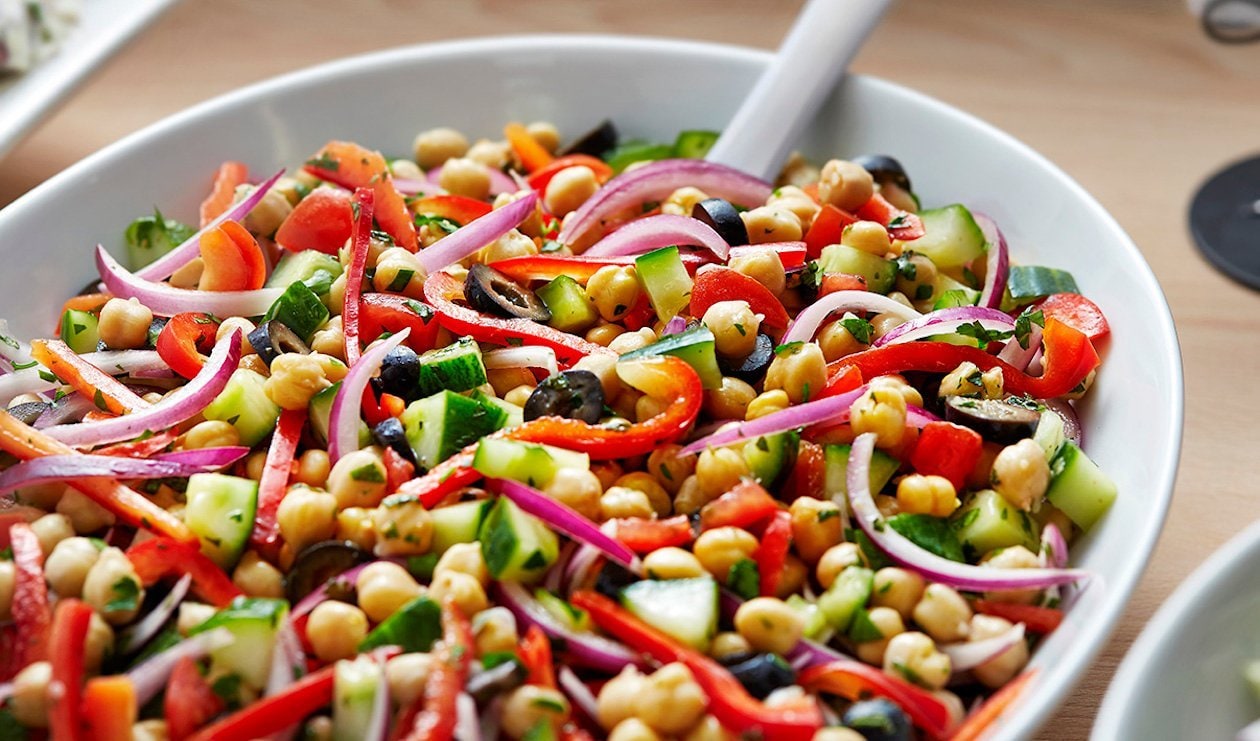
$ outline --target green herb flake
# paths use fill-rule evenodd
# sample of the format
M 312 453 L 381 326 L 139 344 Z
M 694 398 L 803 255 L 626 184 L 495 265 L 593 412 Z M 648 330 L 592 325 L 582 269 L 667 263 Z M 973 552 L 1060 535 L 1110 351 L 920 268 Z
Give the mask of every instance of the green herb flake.
M 1014 335 L 1021 348 L 1028 349 L 1030 340 L 1032 325 L 1036 325 L 1044 328 L 1045 324 L 1045 319 L 1043 311 L 1039 309 L 1034 309 L 1030 308 L 1025 310 L 1015 319 L 1015 326 Z
M 847 316 L 840 320 L 841 326 L 852 335 L 855 340 L 863 344 L 870 344 L 873 338 L 873 325 L 868 321 L 859 317 Z
M 728 587 L 743 599 L 752 599 L 758 596 L 760 592 L 760 576 L 756 562 L 748 558 L 744 558 L 732 565 L 729 572 L 727 581 Z
M 102 411 L 109 411 L 107 403 L 101 389 L 97 389 L 94 394 L 93 400 L 96 407 Z
M 354 481 L 366 483 L 385 483 L 385 478 L 380 469 L 375 462 L 370 462 L 351 471 L 350 476 Z
M 308 167 L 336 173 L 339 169 L 339 161 L 331 156 L 322 153 L 314 158 L 306 160 L 304 164 Z
M 140 600 L 140 588 L 136 580 L 130 577 L 122 577 L 112 585 L 111 590 L 115 598 L 106 603 L 105 611 L 126 611 L 138 609 Z
M 1014 333 L 1008 330 L 994 330 L 986 327 L 979 320 L 961 325 L 956 328 L 956 333 L 974 339 L 980 348 L 985 348 L 988 344 L 1009 339 Z
M 805 344 L 803 341 L 795 341 L 779 345 L 774 348 L 775 355 L 781 357 L 794 354 L 799 351 L 801 347 Z

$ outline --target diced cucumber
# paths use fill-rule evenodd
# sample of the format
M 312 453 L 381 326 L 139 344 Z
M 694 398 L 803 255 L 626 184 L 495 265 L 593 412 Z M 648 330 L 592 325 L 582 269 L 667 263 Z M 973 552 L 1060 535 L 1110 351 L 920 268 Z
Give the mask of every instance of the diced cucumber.
M 223 390 L 203 411 L 204 419 L 226 421 L 237 430 L 242 445 L 251 447 L 262 441 L 274 429 L 281 410 L 267 395 L 264 390 L 265 378 L 254 371 L 242 368 L 234 371 Z
M 934 311 L 949 308 L 955 308 L 975 305 L 976 299 L 975 292 L 970 289 L 951 289 L 943 292 L 940 297 L 933 302 L 930 309 Z
M 622 355 L 621 359 L 626 360 L 665 355 L 675 356 L 685 361 L 698 373 L 704 389 L 715 389 L 721 386 L 722 374 L 717 362 L 714 337 L 711 331 L 702 324 L 677 334 L 664 337 L 653 343 Z
M 679 250 L 675 245 L 648 252 L 635 260 L 636 274 L 661 322 L 670 320 L 689 304 L 693 282 L 681 260 Z
M 665 580 L 645 580 L 632 583 L 621 590 L 621 602 L 634 614 L 648 624 L 700 651 L 706 652 L 717 630 L 718 614 L 718 584 L 711 576 Z
M 932 295 L 927 299 L 916 303 L 916 307 L 924 311 L 975 305 L 981 293 L 943 273 L 938 273 L 933 283 Z
M 485 393 L 480 389 L 475 389 L 470 397 L 487 408 L 492 417 L 496 417 L 495 410 L 500 410 L 504 414 L 496 424 L 496 430 L 501 429 L 515 427 L 523 424 L 523 407 Z
M 130 269 L 134 271 L 142 268 L 173 249 L 191 237 L 196 230 L 178 221 L 166 218 L 155 208 L 154 215 L 136 219 L 127 228 L 124 235 L 127 244 Z
M 1071 273 L 1063 270 L 1041 266 L 1015 266 L 1010 269 L 1007 286 L 1007 291 L 1011 299 L 1019 303 L 1027 303 L 1057 293 L 1078 293 L 1079 289 Z
M 327 308 L 316 294 L 302 282 L 293 282 L 273 304 L 264 316 L 263 321 L 275 319 L 279 321 L 291 330 L 304 342 L 309 342 L 315 331 L 327 321 L 330 315 Z
M 75 353 L 82 354 L 97 351 L 99 340 L 98 318 L 91 312 L 69 309 L 63 313 L 61 321 L 60 337 Z
M 406 437 L 421 468 L 430 468 L 482 437 L 496 431 L 506 415 L 499 409 L 486 406 L 471 398 L 448 391 L 441 391 L 409 404 L 400 419 L 404 426 Z
M 419 356 L 420 366 L 419 393 L 426 396 L 445 390 L 458 392 L 473 389 L 487 382 L 487 377 L 479 345 L 470 337 L 463 337 L 450 345 L 425 352 Z
M 486 437 L 479 441 L 472 466 L 487 477 L 512 479 L 539 488 L 547 486 L 560 468 L 576 468 L 589 471 L 590 462 L 587 454 L 545 445 Z
M 237 597 L 231 604 L 191 630 L 190 635 L 221 627 L 228 629 L 235 639 L 232 643 L 211 652 L 211 674 L 232 673 L 238 675 L 244 684 L 256 690 L 262 689 L 266 684 L 270 671 L 276 634 L 289 609 L 288 603 L 281 599 Z
M 308 406 L 308 417 L 313 435 L 320 444 L 326 446 L 328 442 L 329 423 L 332 405 L 340 388 L 340 380 L 331 386 L 315 394 L 311 399 Z
M 602 156 L 615 173 L 620 173 L 627 167 L 636 162 L 669 158 L 673 156 L 674 148 L 672 144 L 667 144 L 639 141 L 626 141 Z
M 389 692 L 388 686 L 381 681 L 383 676 L 381 665 L 372 657 L 364 655 L 351 660 L 339 660 L 334 667 L 334 687 L 332 713 L 332 740 L 337 741 L 360 741 L 367 738 L 377 692 Z
M 1052 410 L 1047 409 L 1042 412 L 1032 439 L 1041 447 L 1048 461 L 1053 461 L 1062 449 L 1066 439 L 1064 420 L 1060 415 Z
M 860 643 L 880 640 L 884 638 L 882 631 L 878 628 L 870 618 L 869 611 L 864 608 L 860 608 L 855 613 L 848 629 L 847 634 L 850 640 L 856 643 Z
M 537 294 L 551 313 L 550 325 L 562 331 L 573 333 L 584 331 L 594 325 L 599 318 L 592 299 L 578 282 L 568 275 L 560 275 L 537 290 Z
M 1089 530 L 1094 524 L 1109 508 L 1117 495 L 1117 486 L 1074 442 L 1067 441 L 1051 465 L 1052 479 L 1046 494 L 1047 500 L 1062 511 L 1082 530 Z
M 258 483 L 254 480 L 214 473 L 193 474 L 188 480 L 184 518 L 188 526 L 200 539 L 202 552 L 222 568 L 228 571 L 236 563 L 248 542 L 253 527 L 257 503 Z
M 275 288 L 287 288 L 295 282 L 303 282 L 317 294 L 326 294 L 329 289 L 318 290 L 323 281 L 317 273 L 324 271 L 332 280 L 342 274 L 343 268 L 335 256 L 321 253 L 311 249 L 295 253 L 287 253 L 280 259 L 265 286 Z
M 534 595 L 540 605 L 557 620 L 572 630 L 582 632 L 590 630 L 590 618 L 588 613 L 575 607 L 565 600 L 544 589 L 537 589 Z
M 970 212 L 961 204 L 953 204 L 942 208 L 919 211 L 925 233 L 913 242 L 913 250 L 928 257 L 941 269 L 964 266 L 984 254 L 986 241 L 983 233 Z
M 804 626 L 803 637 L 812 640 L 821 640 L 831 631 L 825 616 L 816 603 L 805 599 L 801 595 L 793 594 L 786 599 L 786 604 L 794 610 L 801 618 Z
M 383 645 L 396 645 L 401 647 L 404 652 L 427 652 L 442 633 L 440 621 L 441 609 L 437 602 L 426 595 L 420 595 L 405 604 L 374 628 L 359 644 L 358 649 L 361 653 Z
M 852 446 L 845 444 L 831 444 L 824 447 L 825 470 L 824 485 L 828 496 L 834 499 L 838 496 L 842 499 L 847 498 L 847 468 Z M 879 493 L 890 480 L 900 467 L 900 462 L 882 451 L 875 450 L 871 461 L 869 478 L 872 495 Z
M 1036 523 L 1028 514 L 1014 507 L 993 489 L 985 489 L 973 493 L 967 501 L 952 515 L 951 519 L 968 561 L 973 561 L 996 549 L 1021 545 L 1036 553 L 1039 547 L 1039 536 Z
M 455 544 L 476 542 L 483 521 L 490 508 L 491 499 L 459 503 L 434 509 L 430 512 L 433 522 L 433 537 L 431 550 L 439 556 Z
M 673 151 L 674 156 L 680 158 L 703 159 L 719 137 L 720 132 L 708 130 L 684 130 L 679 133 L 674 144 Z
M 818 261 L 824 273 L 842 273 L 861 276 L 866 280 L 868 290 L 882 294 L 888 293 L 894 286 L 897 274 L 896 266 L 894 262 L 855 248 L 839 244 L 834 244 L 823 247 Z
M 819 597 L 818 604 L 831 627 L 843 633 L 848 630 L 858 610 L 864 608 L 871 594 L 873 586 L 873 572 L 869 569 L 859 566 L 849 566 L 838 575 L 830 588 Z
M 786 476 L 795 462 L 799 444 L 799 434 L 793 430 L 747 441 L 743 446 L 742 455 L 754 479 L 764 487 L 772 488 L 777 481 Z
M 483 524 L 479 535 L 483 556 L 491 576 L 498 580 L 530 582 L 540 577 L 557 558 L 559 547 L 557 536 L 540 520 L 522 511 L 508 499 L 500 497 L 492 507 Z
M 955 531 L 948 520 L 926 514 L 901 513 L 887 519 L 888 526 L 920 547 L 941 557 L 960 562 L 965 560 L 962 546 Z

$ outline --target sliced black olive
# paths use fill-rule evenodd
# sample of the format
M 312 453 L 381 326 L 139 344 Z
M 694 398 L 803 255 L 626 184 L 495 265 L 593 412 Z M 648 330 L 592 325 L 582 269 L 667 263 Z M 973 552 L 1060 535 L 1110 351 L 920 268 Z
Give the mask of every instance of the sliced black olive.
M 285 578 L 285 590 L 287 599 L 292 603 L 296 603 L 331 579 L 353 567 L 372 560 L 372 554 L 359 548 L 349 541 L 330 540 L 316 543 L 306 548 L 296 556 L 293 566 Z M 353 585 L 330 588 L 329 593 L 333 599 L 345 599 L 353 589 Z
M 28 425 L 33 425 L 36 420 L 45 412 L 50 408 L 49 403 L 34 401 L 21 403 L 7 409 L 7 413 Z
M 465 280 L 465 298 L 471 306 L 483 312 L 500 316 L 522 318 L 538 322 L 548 322 L 551 318 L 551 313 L 535 293 L 517 283 L 501 273 L 483 264 L 477 264 L 470 269 Z
M 579 137 L 567 146 L 558 152 L 559 156 L 574 154 L 584 154 L 599 157 L 618 146 L 619 134 L 611 120 L 605 119 L 594 128 Z
M 251 345 L 257 353 L 268 366 L 281 354 L 293 352 L 304 354 L 310 353 L 310 349 L 295 333 L 282 323 L 276 320 L 266 321 L 248 334 L 248 339 Z
M 881 154 L 871 154 L 857 157 L 851 161 L 869 171 L 876 182 L 882 185 L 890 183 L 908 192 L 912 190 L 910 181 L 907 174 L 899 161 L 890 156 Z
M 599 573 L 594 584 L 595 590 L 611 599 L 619 601 L 621 597 L 621 590 L 625 587 L 640 580 L 636 575 L 623 567 L 610 561 L 606 561 Z
M 373 437 L 378 444 L 392 449 L 406 460 L 415 463 L 414 454 L 406 438 L 404 426 L 398 418 L 390 417 L 375 426 L 372 430 Z
M 980 399 L 954 396 L 946 399 L 945 408 L 945 420 L 968 427 L 979 433 L 987 440 L 1004 444 L 1010 444 L 1033 435 L 1040 419 L 1040 412 L 1031 408 L 994 399 Z
M 775 343 L 771 337 L 764 333 L 759 333 L 753 351 L 743 359 L 729 360 L 719 354 L 718 363 L 723 375 L 734 377 L 754 385 L 763 378 L 774 356 Z
M 594 373 L 584 370 L 567 370 L 549 376 L 540 383 L 529 396 L 524 407 L 524 419 L 528 421 L 545 416 L 555 416 L 581 420 L 591 424 L 597 423 L 603 413 L 605 397 L 601 382 Z
M 796 680 L 796 673 L 784 659 L 774 653 L 762 653 L 758 654 L 742 654 L 723 658 L 721 661 L 741 683 L 749 693 L 760 699 L 764 699 L 776 689 L 793 685 Z
M 696 203 L 692 210 L 692 217 L 710 226 L 730 245 L 734 246 L 749 244 L 749 239 L 745 225 L 737 209 L 729 202 L 720 198 L 710 198 Z
M 416 352 L 405 345 L 401 345 L 391 350 L 383 359 L 378 379 L 377 390 L 397 396 L 409 402 L 419 398 L 420 361 Z
M 147 334 L 146 343 L 147 348 L 152 349 L 156 347 L 158 337 L 169 321 L 169 318 L 155 316 L 152 320 Z
M 508 660 L 489 669 L 472 674 L 467 681 L 465 690 L 474 700 L 478 706 L 484 706 L 498 696 L 511 691 L 523 685 L 528 675 L 522 665 L 516 661 Z
M 912 726 L 906 714 L 898 705 L 884 698 L 875 698 L 854 703 L 845 713 L 842 719 L 843 724 L 870 741 L 910 741 L 912 737 Z

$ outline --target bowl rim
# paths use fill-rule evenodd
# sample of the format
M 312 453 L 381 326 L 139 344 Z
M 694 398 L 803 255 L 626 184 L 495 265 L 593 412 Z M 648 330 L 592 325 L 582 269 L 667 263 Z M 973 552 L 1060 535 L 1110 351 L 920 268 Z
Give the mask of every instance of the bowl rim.
M 1126 558 L 1118 564 L 1119 584 L 1096 584 L 1105 591 L 1098 598 L 1093 621 L 1102 627 L 1085 633 L 1057 661 L 1043 667 L 1031 686 L 1037 687 L 1036 702 L 1029 703 L 1026 692 L 995 729 L 999 738 L 1027 737 L 1034 733 L 1061 704 L 1109 639 L 1143 574 L 1163 526 L 1174 491 L 1184 428 L 1184 376 L 1175 324 L 1164 292 L 1138 247 L 1109 212 L 1068 174 L 1030 146 L 976 116 L 926 94 L 877 77 L 850 74 L 882 94 L 899 97 L 982 132 L 1039 164 L 1061 187 L 1075 195 L 1133 265 L 1142 290 L 1156 301 L 1148 320 L 1157 323 L 1157 334 L 1168 342 L 1163 359 L 1172 373 L 1166 398 L 1151 401 L 1169 409 L 1172 429 L 1162 450 L 1148 451 L 1159 496 L 1148 504 L 1158 511 L 1146 520 Z M 339 77 L 365 74 L 403 64 L 459 57 L 533 52 L 564 53 L 599 51 L 686 54 L 721 58 L 740 63 L 768 64 L 773 55 L 769 51 L 731 44 L 649 36 L 557 33 L 483 36 L 401 46 L 343 57 L 265 79 L 225 92 L 165 117 L 81 159 L 0 210 L 0 231 L 12 214 L 38 207 L 67 181 L 128 156 L 147 139 L 167 134 L 201 117 L 266 98 L 270 94 Z

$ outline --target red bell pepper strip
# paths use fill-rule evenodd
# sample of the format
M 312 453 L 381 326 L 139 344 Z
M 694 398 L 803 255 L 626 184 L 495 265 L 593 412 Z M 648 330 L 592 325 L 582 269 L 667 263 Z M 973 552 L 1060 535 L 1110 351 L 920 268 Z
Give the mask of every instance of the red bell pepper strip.
M 248 167 L 242 163 L 233 161 L 227 161 L 222 164 L 216 172 L 211 192 L 201 204 L 199 209 L 200 225 L 203 228 L 230 208 L 234 201 L 236 188 L 247 182 L 248 174 Z
M 384 157 L 379 153 L 350 142 L 330 141 L 304 168 L 306 172 L 350 190 L 368 188 L 373 190 L 377 222 L 384 231 L 389 234 L 397 245 L 416 253 L 419 247 L 414 222 L 405 200 L 395 186 Z
M 949 707 L 929 692 L 859 661 L 845 659 L 811 667 L 798 674 L 798 684 L 810 692 L 825 692 L 838 695 L 852 701 L 867 699 L 873 695 L 887 698 L 902 708 L 914 723 L 934 738 L 940 739 L 948 736 L 953 721 Z
M 1041 635 L 1052 633 L 1061 623 L 1064 616 L 1062 610 L 1055 608 L 1015 603 L 999 602 L 980 599 L 972 603 L 975 611 L 984 614 L 1003 618 L 1013 623 L 1023 623 L 1029 631 Z
M 219 721 L 203 728 L 191 738 L 197 741 L 249 741 L 265 737 L 299 723 L 312 713 L 328 705 L 332 700 L 334 687 L 334 664 L 330 664 L 301 678 L 278 693 L 260 699 Z
M 541 193 L 545 192 L 547 186 L 554 176 L 566 168 L 577 166 L 585 166 L 592 170 L 598 183 L 602 184 L 607 182 L 613 175 L 613 169 L 601 159 L 587 154 L 576 153 L 559 157 L 543 167 L 534 172 L 528 177 L 527 182 L 532 189 Z
M 798 446 L 797 456 L 792 469 L 782 488 L 782 492 L 789 501 L 803 496 L 824 499 L 825 467 L 825 458 L 823 446 L 803 439 Z
M 387 483 L 386 492 L 396 492 L 404 483 L 414 478 L 415 470 L 414 464 L 404 458 L 391 447 L 387 447 L 383 454 L 383 458 L 387 474 L 386 479 Z
M 147 529 L 159 534 L 167 535 L 179 541 L 197 543 L 198 539 L 183 521 L 136 491 L 112 479 L 84 478 L 69 482 L 71 486 L 114 514 L 122 521 L 134 527 Z M 0 411 L 0 448 L 21 460 L 27 460 L 53 454 L 78 454 L 73 448 L 19 421 L 4 411 Z
M 744 528 L 763 521 L 774 515 L 778 508 L 778 503 L 762 486 L 750 479 L 743 479 L 731 489 L 703 506 L 700 512 L 700 526 L 702 531 L 720 527 L 730 526 Z
M 275 242 L 282 248 L 291 252 L 314 250 L 325 254 L 336 255 L 350 237 L 354 219 L 349 191 L 333 188 L 316 188 L 303 198 L 281 224 L 275 235 Z
M 926 233 L 921 220 L 916 214 L 904 211 L 894 206 L 879 193 L 875 193 L 869 201 L 857 210 L 856 215 L 860 219 L 878 222 L 886 227 L 891 237 L 903 241 L 909 241 L 917 239 Z
M 928 422 L 922 429 L 918 441 L 910 457 L 911 466 L 920 474 L 941 476 L 949 480 L 958 493 L 963 490 L 967 478 L 979 460 L 984 442 L 980 434 L 969 428 L 943 421 Z
M 709 701 L 709 710 L 726 729 L 742 734 L 751 733 L 767 738 L 808 740 L 823 726 L 823 717 L 815 701 L 811 698 L 775 707 L 769 707 L 752 697 L 731 673 L 711 658 L 680 643 L 655 628 L 648 625 L 603 595 L 588 591 L 579 591 L 572 595 L 572 604 L 587 611 L 598 626 L 633 649 L 647 654 L 661 663 L 680 662 L 687 666 Z
M 202 599 L 220 608 L 225 607 L 235 598 L 244 594 L 232 581 L 230 577 L 194 545 L 180 543 L 165 537 L 156 537 L 141 542 L 129 548 L 126 553 L 142 583 L 147 587 L 167 577 L 181 577 L 186 574 L 192 576 L 191 591 Z
M 345 353 L 347 365 L 355 365 L 361 354 L 359 329 L 360 298 L 366 266 L 367 254 L 369 250 L 374 209 L 374 193 L 370 188 L 360 187 L 354 192 L 353 201 L 357 214 L 352 231 L 350 261 L 346 271 L 346 283 L 342 315 Z
M 996 367 L 1003 372 L 1005 391 L 1018 395 L 1026 394 L 1041 399 L 1058 397 L 1068 393 L 1085 380 L 1089 373 L 1099 365 L 1099 357 L 1086 336 L 1058 320 L 1047 318 L 1043 333 L 1044 373 L 1038 377 L 1033 377 L 980 349 L 939 342 L 918 342 L 886 345 L 847 356 L 829 364 L 831 374 L 848 367 L 857 367 L 866 378 L 912 370 L 947 374 L 964 361 L 970 361 L 983 371 Z
M 951 741 L 975 741 L 986 736 L 1008 707 L 1020 697 L 1026 687 L 1037 674 L 1036 669 L 1025 672 L 1018 677 L 1010 681 L 989 698 L 976 712 L 971 715 L 959 726 L 951 737 Z
M 1093 342 L 1103 339 L 1110 334 L 1109 324 L 1100 308 L 1088 298 L 1076 293 L 1061 293 L 1048 296 L 1035 304 L 1035 308 L 1041 310 L 1046 318 L 1053 318 L 1083 333 Z
M 684 514 L 673 517 L 655 520 L 637 517 L 616 519 L 613 531 L 613 537 L 636 553 L 645 554 L 662 548 L 682 546 L 692 542 L 695 537 L 689 518 Z
M 828 381 L 819 399 L 846 393 L 860 387 L 864 382 L 863 373 L 858 368 L 851 366 L 847 366 L 837 369 L 829 369 Z
M 133 684 L 126 674 L 94 677 L 88 681 L 83 691 L 82 706 L 83 730 L 86 736 L 94 741 L 131 741 L 133 728 L 138 716 L 137 700 Z
M 52 738 L 61 741 L 77 741 L 84 738 L 82 724 L 81 701 L 85 671 L 85 644 L 93 609 L 79 599 L 67 598 L 59 601 L 53 620 L 49 652 L 52 674 L 49 686 L 49 726 Z
M 774 514 L 761 539 L 754 556 L 760 578 L 760 595 L 772 597 L 777 595 L 778 587 L 784 572 L 792 534 L 791 517 L 787 510 L 778 510 Z
M 596 271 L 607 265 L 620 266 L 633 265 L 637 258 L 633 256 L 590 257 L 582 255 L 574 256 L 547 254 L 539 254 L 514 257 L 494 262 L 491 266 L 514 280 L 522 283 L 534 280 L 549 281 L 561 275 L 565 275 L 584 285 Z M 694 274 L 700 266 L 709 263 L 709 258 L 696 254 L 681 254 L 680 258 L 689 273 Z
M 163 703 L 163 712 L 167 725 L 167 734 L 170 741 L 182 741 L 192 735 L 225 708 L 225 703 L 215 692 L 199 671 L 196 661 L 189 657 L 184 657 L 176 663 L 166 687 Z
M 556 330 L 548 326 L 522 318 L 506 319 L 489 316 L 454 302 L 463 299 L 463 286 L 456 278 L 444 272 L 435 272 L 427 278 L 424 285 L 426 300 L 437 310 L 440 324 L 455 334 L 472 336 L 475 340 L 501 345 L 539 345 L 555 349 L 559 363 L 571 365 L 587 355 L 612 353 L 608 349 L 577 336 Z
M 470 670 L 474 649 L 474 642 L 470 623 L 449 595 L 442 602 L 443 647 L 438 650 L 423 694 L 407 711 L 398 726 L 402 732 L 399 737 L 408 741 L 442 741 L 452 738 L 456 724 L 458 695 L 462 692 Z
M 528 673 L 526 683 L 552 688 L 556 688 L 556 681 L 550 642 L 545 633 L 536 625 L 531 625 L 518 646 L 517 654 Z
M 718 302 L 734 300 L 747 301 L 753 313 L 763 314 L 763 323 L 774 328 L 785 329 L 790 322 L 790 317 L 780 301 L 766 287 L 756 280 L 733 269 L 722 266 L 711 266 L 697 272 L 691 294 L 690 312 L 693 316 L 702 317 L 708 308 Z
M 31 356 L 46 367 L 61 380 L 73 387 L 86 398 L 93 399 L 99 409 L 117 415 L 147 409 L 150 405 L 116 379 L 84 360 L 62 341 L 37 339 L 31 342 Z
M 441 325 L 433 308 L 423 302 L 397 294 L 373 292 L 360 297 L 359 329 L 361 338 L 371 342 L 387 331 L 393 334 L 406 329 L 411 330 L 404 343 L 418 354 L 434 348 Z
M 8 529 L 16 572 L 11 611 L 17 627 L 16 668 L 20 670 L 31 663 L 48 658 L 53 616 L 49 601 L 43 568 L 44 555 L 34 530 L 27 523 L 15 523 Z
M 172 429 L 143 439 L 113 444 L 93 451 L 94 455 L 110 455 L 120 457 L 147 458 L 166 449 L 173 442 L 179 437 L 178 429 Z
M 417 501 L 429 510 L 436 507 L 447 497 L 461 488 L 475 483 L 482 478 L 482 474 L 471 467 L 477 444 L 473 444 L 454 456 L 436 465 L 424 475 L 406 482 L 397 489 L 385 502 L 386 506 L 408 500 Z
M 156 344 L 156 349 L 161 359 L 175 372 L 185 378 L 190 379 L 197 375 L 206 362 L 205 355 L 213 350 L 220 321 L 211 315 L 198 312 L 184 312 L 171 317 L 159 334 Z
M 839 243 L 844 227 L 857 221 L 857 217 L 831 204 L 824 204 L 816 215 L 804 238 L 806 244 L 807 256 L 811 259 L 817 259 L 820 255 L 823 248 L 830 245 Z
M 531 174 L 539 171 L 553 162 L 555 158 L 532 137 L 523 125 L 514 122 L 506 125 L 504 129 L 505 136 L 514 153 L 526 171 Z
M 489 202 L 454 194 L 442 194 L 420 198 L 411 202 L 411 209 L 418 215 L 435 216 L 449 220 L 460 226 L 466 225 L 472 221 L 491 212 L 494 208 Z
M 286 493 L 293 463 L 307 417 L 307 410 L 282 410 L 270 443 L 258 488 L 256 516 L 251 538 L 252 545 L 261 552 L 269 555 L 278 552 L 280 538 L 277 516 L 278 509 Z
M 256 290 L 264 285 L 266 277 L 266 261 L 259 243 L 246 229 L 237 222 L 228 220 L 213 229 L 202 232 L 199 245 L 204 266 L 198 286 L 199 290 L 220 291 Z

